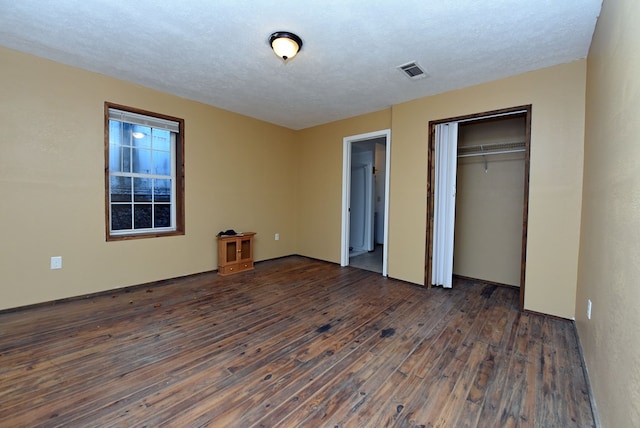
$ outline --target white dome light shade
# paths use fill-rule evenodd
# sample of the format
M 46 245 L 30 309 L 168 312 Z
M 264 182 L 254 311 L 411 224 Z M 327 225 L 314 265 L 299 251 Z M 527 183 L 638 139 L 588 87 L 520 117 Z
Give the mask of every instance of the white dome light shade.
M 278 38 L 273 41 L 272 46 L 273 49 L 276 54 L 285 60 L 286 60 L 295 56 L 299 48 L 298 44 L 294 41 L 290 39 L 284 38 Z
M 294 57 L 298 52 L 302 46 L 302 40 L 295 34 L 288 32 L 276 32 L 271 35 L 269 41 L 274 52 L 285 61 Z

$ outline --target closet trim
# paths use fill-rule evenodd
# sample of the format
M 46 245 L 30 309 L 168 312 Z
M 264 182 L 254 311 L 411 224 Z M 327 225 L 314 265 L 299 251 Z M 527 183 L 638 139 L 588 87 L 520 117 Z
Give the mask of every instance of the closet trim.
M 427 287 L 431 287 L 433 251 L 434 200 L 435 166 L 435 128 L 438 124 L 454 122 L 460 123 L 483 120 L 500 117 L 523 114 L 525 118 L 525 130 L 524 153 L 525 157 L 524 174 L 524 190 L 522 229 L 522 237 L 519 304 L 520 310 L 524 310 L 526 267 L 526 257 L 528 222 L 529 188 L 530 162 L 531 122 L 532 105 L 523 105 L 515 107 L 431 121 L 429 123 L 429 132 L 427 168 L 427 202 L 425 276 L 425 283 Z

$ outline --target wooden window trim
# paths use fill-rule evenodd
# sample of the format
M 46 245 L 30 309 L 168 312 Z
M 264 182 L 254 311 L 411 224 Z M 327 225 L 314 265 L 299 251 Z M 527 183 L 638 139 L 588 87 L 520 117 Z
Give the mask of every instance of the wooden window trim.
M 109 102 L 105 102 L 104 107 L 104 144 L 105 208 L 105 235 L 107 241 L 120 241 L 138 239 L 172 236 L 185 235 L 185 191 L 184 180 L 185 176 L 184 159 L 184 144 L 185 134 L 184 119 Z M 111 235 L 110 227 L 109 186 L 110 173 L 109 166 L 109 109 L 116 109 L 125 111 L 172 121 L 178 122 L 180 131 L 176 134 L 175 153 L 176 172 L 175 177 L 176 182 L 175 207 L 176 217 L 175 222 L 176 230 L 165 232 L 156 231 L 126 234 L 127 235 Z

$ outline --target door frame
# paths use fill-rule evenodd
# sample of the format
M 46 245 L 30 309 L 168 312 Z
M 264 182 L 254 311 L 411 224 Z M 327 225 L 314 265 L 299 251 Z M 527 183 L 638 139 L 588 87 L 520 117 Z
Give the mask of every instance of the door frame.
M 515 107 L 438 120 L 429 122 L 429 129 L 427 177 L 427 211 L 425 265 L 425 283 L 427 287 L 431 287 L 433 248 L 434 205 L 435 179 L 435 128 L 438 124 L 454 122 L 468 122 L 490 118 L 520 114 L 525 114 L 525 154 L 524 177 L 524 189 L 522 233 L 521 262 L 519 296 L 519 304 L 520 310 L 524 310 L 526 267 L 526 258 L 528 223 L 529 189 L 530 163 L 531 125 L 532 104 Z
M 391 144 L 391 129 L 382 129 L 384 130 L 349 136 L 343 138 L 343 168 L 342 191 L 342 215 L 341 238 L 341 266 L 349 266 L 349 244 L 350 218 L 349 214 L 351 191 L 351 165 L 352 143 L 384 137 L 386 141 L 385 178 L 385 193 L 383 239 L 383 257 L 382 276 L 388 276 L 388 228 L 389 206 L 389 188 L 390 166 Z

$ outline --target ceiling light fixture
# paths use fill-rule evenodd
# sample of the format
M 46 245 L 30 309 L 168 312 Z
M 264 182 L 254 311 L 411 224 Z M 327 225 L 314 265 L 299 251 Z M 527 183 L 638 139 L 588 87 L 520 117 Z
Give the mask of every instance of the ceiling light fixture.
M 289 59 L 293 58 L 299 51 L 302 47 L 303 43 L 300 37 L 290 32 L 282 31 L 278 31 L 270 35 L 269 42 L 275 54 L 281 58 L 285 62 Z

